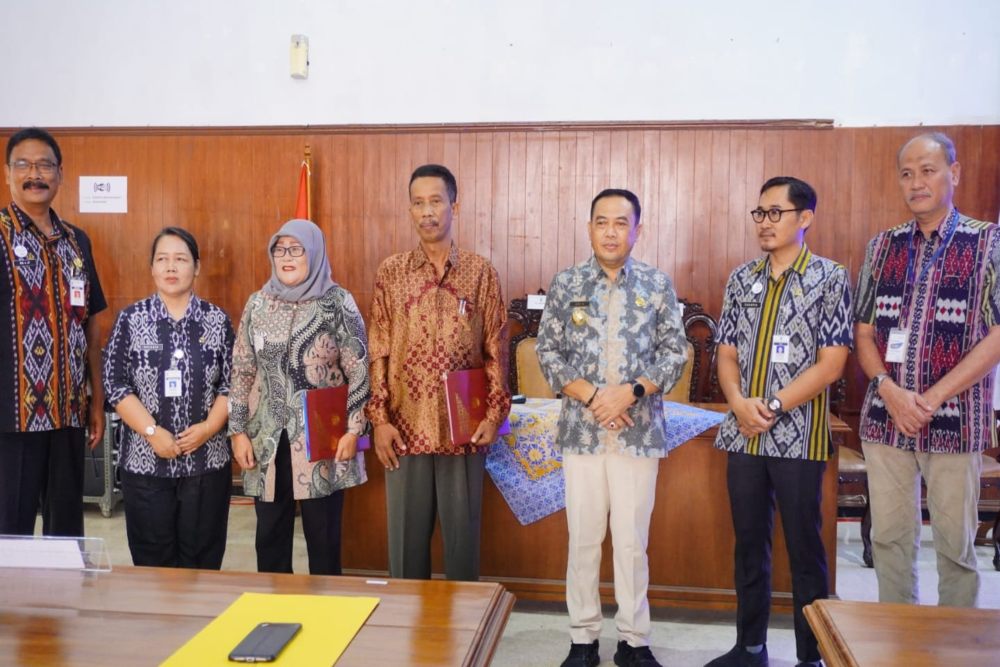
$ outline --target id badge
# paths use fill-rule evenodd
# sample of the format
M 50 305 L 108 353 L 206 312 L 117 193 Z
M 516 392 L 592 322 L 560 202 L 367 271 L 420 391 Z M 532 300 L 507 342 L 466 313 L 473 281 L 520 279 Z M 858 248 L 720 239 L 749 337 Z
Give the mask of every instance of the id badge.
M 907 333 L 904 329 L 896 328 L 892 328 L 889 333 L 888 341 L 886 350 L 885 361 L 892 363 L 901 363 L 905 362 L 907 347 Z
M 789 362 L 790 342 L 790 336 L 786 335 L 774 335 L 772 338 L 772 344 L 771 359 L 772 363 L 780 363 L 784 364 Z
M 164 396 L 170 398 L 180 397 L 182 388 L 182 371 L 173 369 L 164 372 Z
M 70 304 L 74 307 L 81 307 L 85 306 L 85 281 L 80 278 L 72 278 L 70 281 Z

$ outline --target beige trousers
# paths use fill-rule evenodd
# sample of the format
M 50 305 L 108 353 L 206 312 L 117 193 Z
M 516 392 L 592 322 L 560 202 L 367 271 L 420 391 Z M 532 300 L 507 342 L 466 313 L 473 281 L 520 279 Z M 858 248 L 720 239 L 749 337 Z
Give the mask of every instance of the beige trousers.
M 978 599 L 979 581 L 974 541 L 978 525 L 978 505 L 982 461 L 980 453 L 954 454 L 921 453 L 906 451 L 882 444 L 863 442 L 871 500 L 873 556 L 878 581 L 880 602 L 917 603 L 919 599 L 916 562 L 919 548 L 921 523 L 920 500 L 920 477 L 924 478 L 927 488 L 927 504 L 930 516 L 939 577 L 939 605 L 975 608 Z
M 602 620 L 599 586 L 602 546 L 610 520 L 613 552 L 615 597 L 618 608 L 615 618 L 619 638 L 634 646 L 648 646 L 651 630 L 647 592 L 649 580 L 647 549 L 650 519 L 654 501 L 659 459 L 610 454 L 565 455 L 563 461 L 566 492 L 566 509 L 569 537 L 569 546 L 566 582 L 571 641 L 575 643 L 590 643 L 600 636 Z

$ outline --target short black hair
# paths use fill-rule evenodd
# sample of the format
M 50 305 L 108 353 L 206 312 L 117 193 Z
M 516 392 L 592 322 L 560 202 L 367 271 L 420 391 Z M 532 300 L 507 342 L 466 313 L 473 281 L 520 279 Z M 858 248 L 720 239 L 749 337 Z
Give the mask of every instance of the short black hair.
M 609 188 L 602 191 L 596 195 L 592 201 L 590 211 L 590 218 L 593 219 L 595 206 L 598 201 L 605 198 L 614 197 L 621 197 L 627 200 L 631 205 L 634 211 L 636 224 L 639 224 L 641 215 L 641 208 L 638 197 L 632 192 L 626 189 Z
M 425 164 L 415 169 L 411 176 L 408 187 L 411 187 L 413 182 L 417 179 L 426 177 L 439 178 L 444 181 L 449 197 L 451 203 L 457 202 L 457 183 L 455 178 L 451 171 L 446 167 L 436 164 Z
M 6 147 L 6 163 L 10 163 L 11 155 L 14 148 L 21 143 L 28 140 L 38 140 L 47 144 L 52 150 L 55 156 L 57 164 L 62 164 L 62 155 L 58 144 L 52 135 L 45 130 L 37 127 L 28 127 L 17 132 L 9 138 Z
M 188 231 L 179 227 L 169 226 L 163 228 L 154 239 L 151 246 L 150 263 L 152 264 L 155 257 L 157 245 L 162 238 L 166 236 L 174 236 L 181 239 L 187 246 L 195 263 L 200 261 L 199 251 L 197 242 L 194 236 Z
M 800 209 L 806 209 L 815 212 L 817 201 L 817 195 L 815 189 L 808 183 L 798 178 L 787 176 L 778 176 L 767 180 L 761 188 L 760 195 L 772 188 L 788 185 L 788 198 L 795 208 Z

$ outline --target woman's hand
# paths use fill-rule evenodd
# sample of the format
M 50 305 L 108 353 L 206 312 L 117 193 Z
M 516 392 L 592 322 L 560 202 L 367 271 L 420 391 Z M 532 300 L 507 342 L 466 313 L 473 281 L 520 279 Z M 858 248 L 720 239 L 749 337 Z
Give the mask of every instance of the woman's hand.
M 339 462 L 351 460 L 357 454 L 357 446 L 358 436 L 352 433 L 345 433 L 339 440 L 335 456 L 335 460 Z
M 190 426 L 186 429 L 177 437 L 176 441 L 181 450 L 185 454 L 192 453 L 202 445 L 214 434 L 205 422 L 199 422 Z
M 181 455 L 182 451 L 174 438 L 173 434 L 160 426 L 156 426 L 153 435 L 148 437 L 147 440 L 158 457 L 166 459 L 172 459 Z
M 255 467 L 256 463 L 253 451 L 252 443 L 246 433 L 240 433 L 232 436 L 231 441 L 233 453 L 233 457 L 243 470 L 247 470 Z

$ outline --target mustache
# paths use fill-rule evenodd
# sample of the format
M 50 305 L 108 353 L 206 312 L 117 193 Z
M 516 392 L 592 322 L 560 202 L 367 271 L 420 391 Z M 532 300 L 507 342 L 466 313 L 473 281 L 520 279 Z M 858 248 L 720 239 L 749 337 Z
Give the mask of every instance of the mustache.
M 44 181 L 34 180 L 27 180 L 22 186 L 22 190 L 38 189 L 42 189 L 46 190 L 50 188 Z

